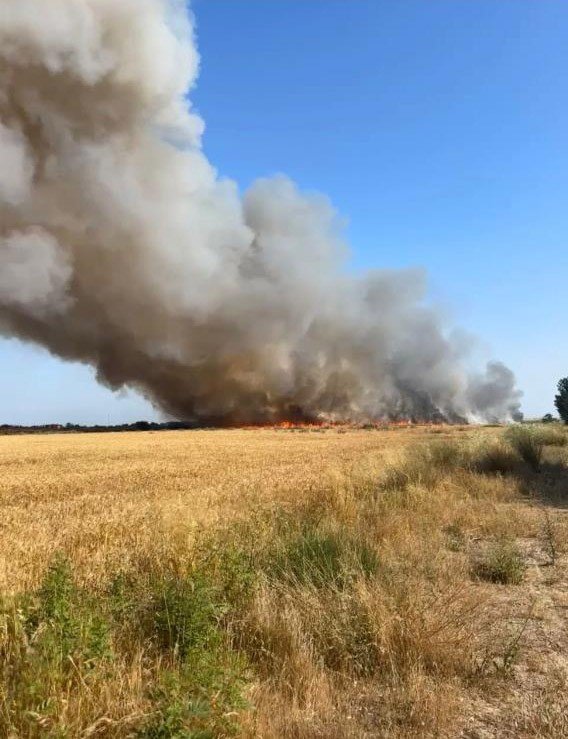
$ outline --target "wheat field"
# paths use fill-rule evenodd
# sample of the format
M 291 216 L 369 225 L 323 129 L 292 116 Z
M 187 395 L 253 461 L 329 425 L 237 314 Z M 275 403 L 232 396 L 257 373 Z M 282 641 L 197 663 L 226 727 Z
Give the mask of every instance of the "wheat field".
M 0 437 L 0 670 L 0 735 L 8 737 L 364 737 L 560 737 L 568 735 L 566 692 L 568 685 L 568 603 L 567 434 L 563 428 L 410 427 L 390 429 L 295 429 L 215 430 L 109 434 L 64 434 Z
M 203 525 L 223 522 L 270 501 L 301 500 L 306 492 L 321 484 L 322 478 L 369 458 L 393 453 L 417 434 L 413 431 L 339 433 L 335 431 L 290 432 L 259 429 L 139 433 L 63 434 L 0 437 L 0 502 L 2 512 L 0 584 L 5 591 L 21 590 L 37 583 L 49 559 L 56 551 L 65 551 L 84 578 L 102 577 L 132 552 L 153 546 L 163 528 L 186 526 L 188 531 Z

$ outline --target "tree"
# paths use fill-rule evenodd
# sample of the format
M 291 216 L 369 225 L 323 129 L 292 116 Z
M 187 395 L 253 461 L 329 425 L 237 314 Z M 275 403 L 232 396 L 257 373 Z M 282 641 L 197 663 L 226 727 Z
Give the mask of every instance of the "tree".
M 554 422 L 554 418 L 551 413 L 547 413 L 543 416 L 542 421 L 544 423 L 550 423 Z
M 565 424 L 568 424 L 568 377 L 564 377 L 558 383 L 558 393 L 555 397 L 555 405 L 560 417 Z

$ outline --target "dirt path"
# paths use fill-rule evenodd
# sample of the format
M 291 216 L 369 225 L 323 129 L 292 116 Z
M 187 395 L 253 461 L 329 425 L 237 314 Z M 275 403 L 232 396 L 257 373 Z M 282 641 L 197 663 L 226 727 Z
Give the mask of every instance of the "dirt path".
M 516 541 L 526 558 L 527 570 L 524 582 L 518 586 L 500 586 L 501 592 L 497 601 L 498 606 L 509 613 L 518 631 L 518 645 L 512 645 L 511 668 L 491 697 L 477 695 L 470 705 L 464 727 L 459 736 L 463 739 L 469 739 L 549 737 L 557 739 L 568 737 L 568 558 L 566 554 L 556 555 L 556 562 L 552 564 L 551 536 L 556 538 L 568 520 L 568 511 L 558 508 L 547 508 L 543 515 L 543 534 L 539 539 L 520 539 Z M 563 545 L 561 541 L 556 541 L 552 546 Z M 513 630 L 512 643 L 516 637 Z

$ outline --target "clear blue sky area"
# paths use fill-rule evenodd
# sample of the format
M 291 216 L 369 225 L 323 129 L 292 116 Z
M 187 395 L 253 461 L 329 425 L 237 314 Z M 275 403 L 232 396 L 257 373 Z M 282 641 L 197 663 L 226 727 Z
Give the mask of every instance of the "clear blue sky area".
M 563 320 L 568 313 L 568 3 L 564 0 L 196 0 L 194 4 L 203 69 L 192 100 L 207 122 L 205 149 L 221 174 L 236 179 L 243 189 L 256 177 L 284 171 L 305 188 L 325 192 L 346 219 L 354 269 L 423 265 L 430 275 L 433 299 L 447 308 L 452 320 L 480 337 L 480 357 L 497 356 L 512 367 L 525 394 L 524 409 L 529 416 L 551 411 L 556 380 L 568 373 L 568 334 Z M 133 395 L 117 396 L 97 386 L 90 369 L 62 364 L 34 349 L 8 341 L 0 343 L 1 422 L 118 422 L 152 416 L 151 408 Z

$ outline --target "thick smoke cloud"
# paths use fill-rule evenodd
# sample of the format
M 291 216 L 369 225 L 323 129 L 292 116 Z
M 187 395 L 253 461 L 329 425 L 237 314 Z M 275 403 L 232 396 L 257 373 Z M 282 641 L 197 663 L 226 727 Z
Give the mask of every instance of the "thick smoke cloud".
M 424 306 L 424 275 L 419 271 L 377 271 L 355 278 L 344 271 L 345 250 L 337 217 L 324 197 L 303 194 L 285 177 L 257 181 L 241 200 L 234 183 L 219 178 L 199 148 L 203 122 L 188 108 L 187 95 L 197 76 L 199 61 L 190 20 L 181 0 L 3 0 L 0 9 L 0 326 L 3 333 L 39 343 L 61 358 L 93 364 L 101 382 L 113 388 L 133 386 L 173 417 L 224 422 L 257 422 L 308 417 L 354 420 L 398 417 L 510 419 L 519 409 L 513 374 L 501 364 L 491 363 L 482 376 L 466 372 L 468 348 L 462 338 L 447 334 L 436 312 Z

